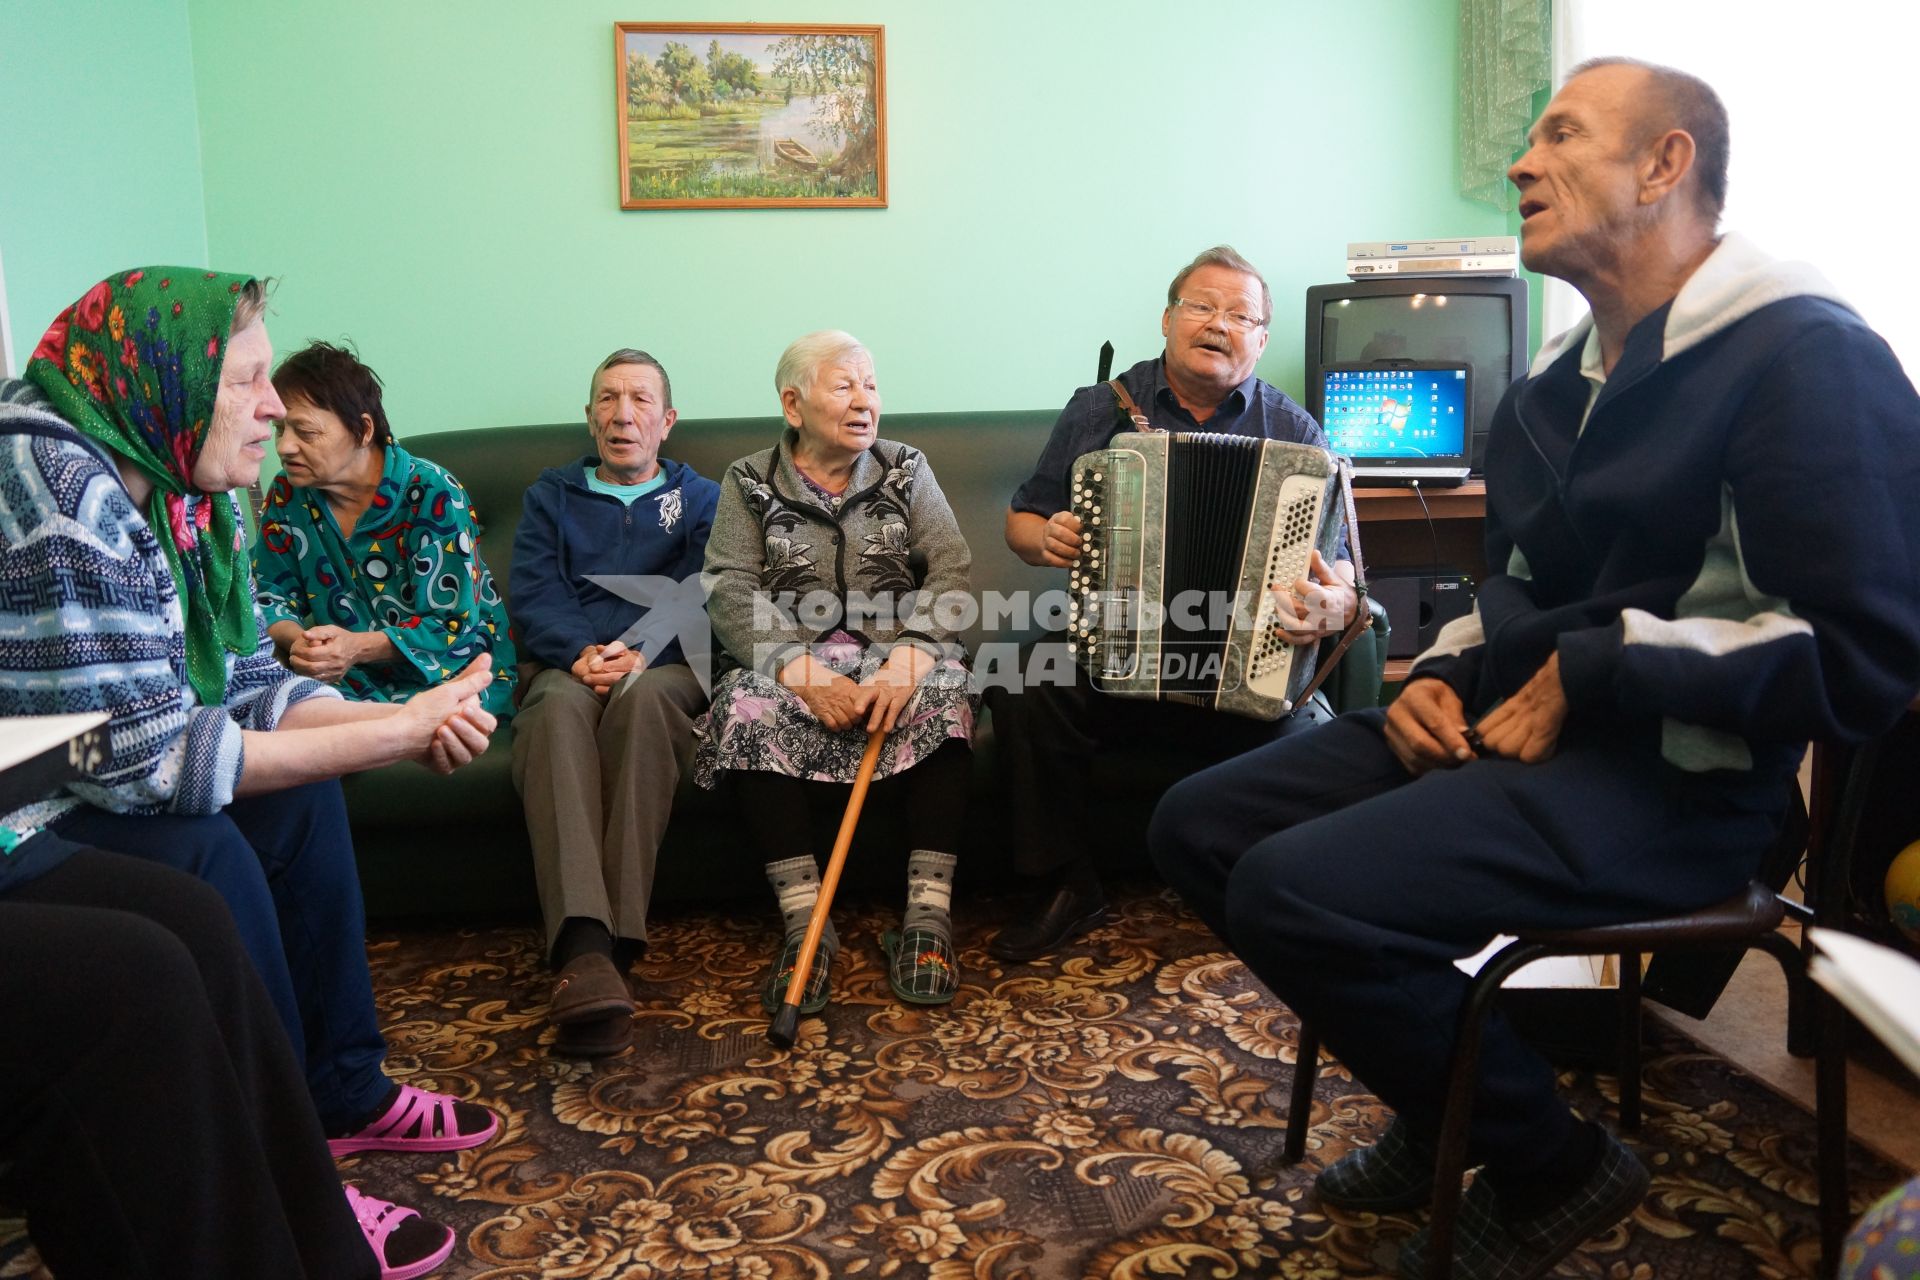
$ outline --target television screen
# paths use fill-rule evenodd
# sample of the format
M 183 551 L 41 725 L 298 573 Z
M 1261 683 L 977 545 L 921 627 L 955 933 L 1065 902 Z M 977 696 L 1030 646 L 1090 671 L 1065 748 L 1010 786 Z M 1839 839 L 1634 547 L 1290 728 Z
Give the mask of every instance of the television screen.
M 1407 360 L 1466 364 L 1503 393 L 1512 361 L 1510 305 L 1506 297 L 1444 293 L 1445 281 L 1435 280 L 1433 294 L 1344 298 L 1327 302 L 1322 313 L 1320 361 L 1322 365 Z
M 1352 456 L 1354 460 L 1464 458 L 1468 447 L 1469 375 L 1465 365 L 1409 368 L 1352 367 L 1326 370 L 1323 375 L 1323 424 L 1332 451 Z
M 1323 372 L 1333 367 L 1374 365 L 1388 369 L 1424 364 L 1463 365 L 1469 372 L 1466 457 L 1477 470 L 1483 454 L 1485 436 L 1495 409 L 1511 382 L 1525 372 L 1526 282 L 1513 277 L 1442 277 L 1378 279 L 1312 286 L 1307 290 L 1306 345 L 1307 409 L 1324 422 L 1326 406 L 1320 402 Z

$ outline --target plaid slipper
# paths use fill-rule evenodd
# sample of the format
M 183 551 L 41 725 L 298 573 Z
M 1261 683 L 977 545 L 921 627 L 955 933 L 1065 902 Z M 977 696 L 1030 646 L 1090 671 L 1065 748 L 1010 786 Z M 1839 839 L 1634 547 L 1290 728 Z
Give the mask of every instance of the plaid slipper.
M 901 931 L 889 931 L 882 936 L 882 948 L 889 962 L 888 982 L 895 996 L 904 1002 L 923 1005 L 942 1005 L 951 1002 L 958 990 L 960 979 L 957 958 L 950 939 L 940 933 L 922 926 L 910 926 Z
M 1407 1125 L 1397 1116 L 1374 1145 L 1356 1149 L 1316 1175 L 1314 1185 L 1321 1203 L 1344 1211 L 1382 1213 L 1417 1208 L 1431 1200 L 1436 1156 L 1434 1150 L 1413 1137 Z
M 1609 1133 L 1604 1133 L 1602 1159 L 1587 1180 L 1556 1207 L 1525 1219 L 1509 1220 L 1494 1188 L 1484 1175 L 1475 1179 L 1461 1199 L 1455 1230 L 1454 1273 L 1480 1280 L 1541 1280 L 1585 1241 L 1630 1215 L 1644 1198 L 1652 1180 L 1644 1166 Z M 1400 1252 L 1399 1272 L 1403 1280 L 1425 1280 L 1430 1227 L 1421 1229 Z
M 764 1011 L 770 1015 L 777 1013 L 784 1003 L 797 963 L 804 935 L 796 934 L 785 939 L 771 971 L 762 989 L 761 1000 Z M 835 952 L 823 939 L 816 949 L 799 1007 L 801 1014 L 817 1014 L 827 1006 L 829 996 L 831 969 Z

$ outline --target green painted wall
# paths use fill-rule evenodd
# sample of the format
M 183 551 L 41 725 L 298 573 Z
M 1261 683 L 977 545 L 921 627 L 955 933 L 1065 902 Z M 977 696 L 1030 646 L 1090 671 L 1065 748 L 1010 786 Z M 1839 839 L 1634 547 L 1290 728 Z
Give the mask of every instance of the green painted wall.
M 0 247 L 16 360 L 23 363 L 53 317 L 107 273 L 143 263 L 201 263 L 208 256 L 187 0 L 6 0 L 0 3 Z
M 684 0 L 668 9 L 584 0 L 341 0 L 301 6 L 247 0 L 189 0 L 203 137 L 208 239 L 215 265 L 281 276 L 272 330 L 278 347 L 349 334 L 384 379 L 400 432 L 574 417 L 594 362 L 617 345 L 644 345 L 669 365 L 680 410 L 691 416 L 772 412 L 772 366 L 785 343 L 813 327 L 846 327 L 872 346 L 889 410 L 916 411 L 1053 406 L 1092 375 L 1098 343 L 1112 338 L 1125 362 L 1158 352 L 1158 315 L 1170 274 L 1199 248 L 1228 240 L 1268 272 L 1277 312 L 1263 374 L 1298 392 L 1304 287 L 1340 278 L 1348 239 L 1503 233 L 1506 215 L 1454 196 L 1455 5 L 1424 0 L 1234 0 L 1203 7 L 1130 0 L 1096 3 L 730 0 Z M 886 210 L 619 211 L 615 173 L 613 21 L 657 20 L 885 23 L 891 204 Z

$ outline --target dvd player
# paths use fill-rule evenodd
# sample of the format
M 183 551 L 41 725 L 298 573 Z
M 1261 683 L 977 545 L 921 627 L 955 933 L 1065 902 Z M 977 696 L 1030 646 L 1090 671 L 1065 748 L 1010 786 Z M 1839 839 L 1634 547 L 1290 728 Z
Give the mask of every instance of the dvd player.
M 1354 280 L 1388 275 L 1405 276 L 1516 276 L 1519 264 L 1517 236 L 1494 236 L 1455 239 L 1396 242 L 1350 242 L 1347 251 L 1347 275 Z
M 1485 237 L 1397 242 L 1350 242 L 1347 251 L 1349 259 L 1425 258 L 1430 257 L 1464 256 L 1517 255 L 1519 247 L 1516 236 Z

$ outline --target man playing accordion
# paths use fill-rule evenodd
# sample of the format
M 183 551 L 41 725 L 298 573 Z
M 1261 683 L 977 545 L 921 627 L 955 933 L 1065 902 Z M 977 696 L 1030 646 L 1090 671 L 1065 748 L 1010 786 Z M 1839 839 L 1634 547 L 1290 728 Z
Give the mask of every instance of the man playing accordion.
M 1070 568 L 1082 550 L 1081 521 L 1070 511 L 1070 473 L 1076 457 L 1104 447 L 1119 433 L 1147 429 L 1216 433 L 1326 447 L 1325 433 L 1304 408 L 1252 373 L 1267 341 L 1272 299 L 1260 272 L 1231 248 L 1219 245 L 1200 254 L 1172 279 L 1162 320 L 1165 354 L 1135 365 L 1112 383 L 1079 388 L 1061 413 L 1032 475 L 1014 495 L 1005 523 L 1008 546 L 1029 564 Z M 1087 842 L 1091 763 L 1109 744 L 1145 739 L 1173 746 L 1202 768 L 1329 718 L 1325 707 L 1312 703 L 1275 722 L 1246 719 L 1178 703 L 1122 699 L 1104 694 L 1074 663 L 1051 663 L 1052 669 L 1072 672 L 1071 683 L 1035 683 L 991 702 L 995 731 L 1006 758 L 1018 872 L 1035 882 L 1040 902 L 988 944 L 994 957 L 1015 962 L 1035 959 L 1096 924 L 1106 910 L 1099 872 Z M 1274 593 L 1288 641 L 1307 646 L 1343 628 L 1358 607 L 1351 568 L 1338 549 L 1331 563 L 1315 550 L 1302 577 Z

